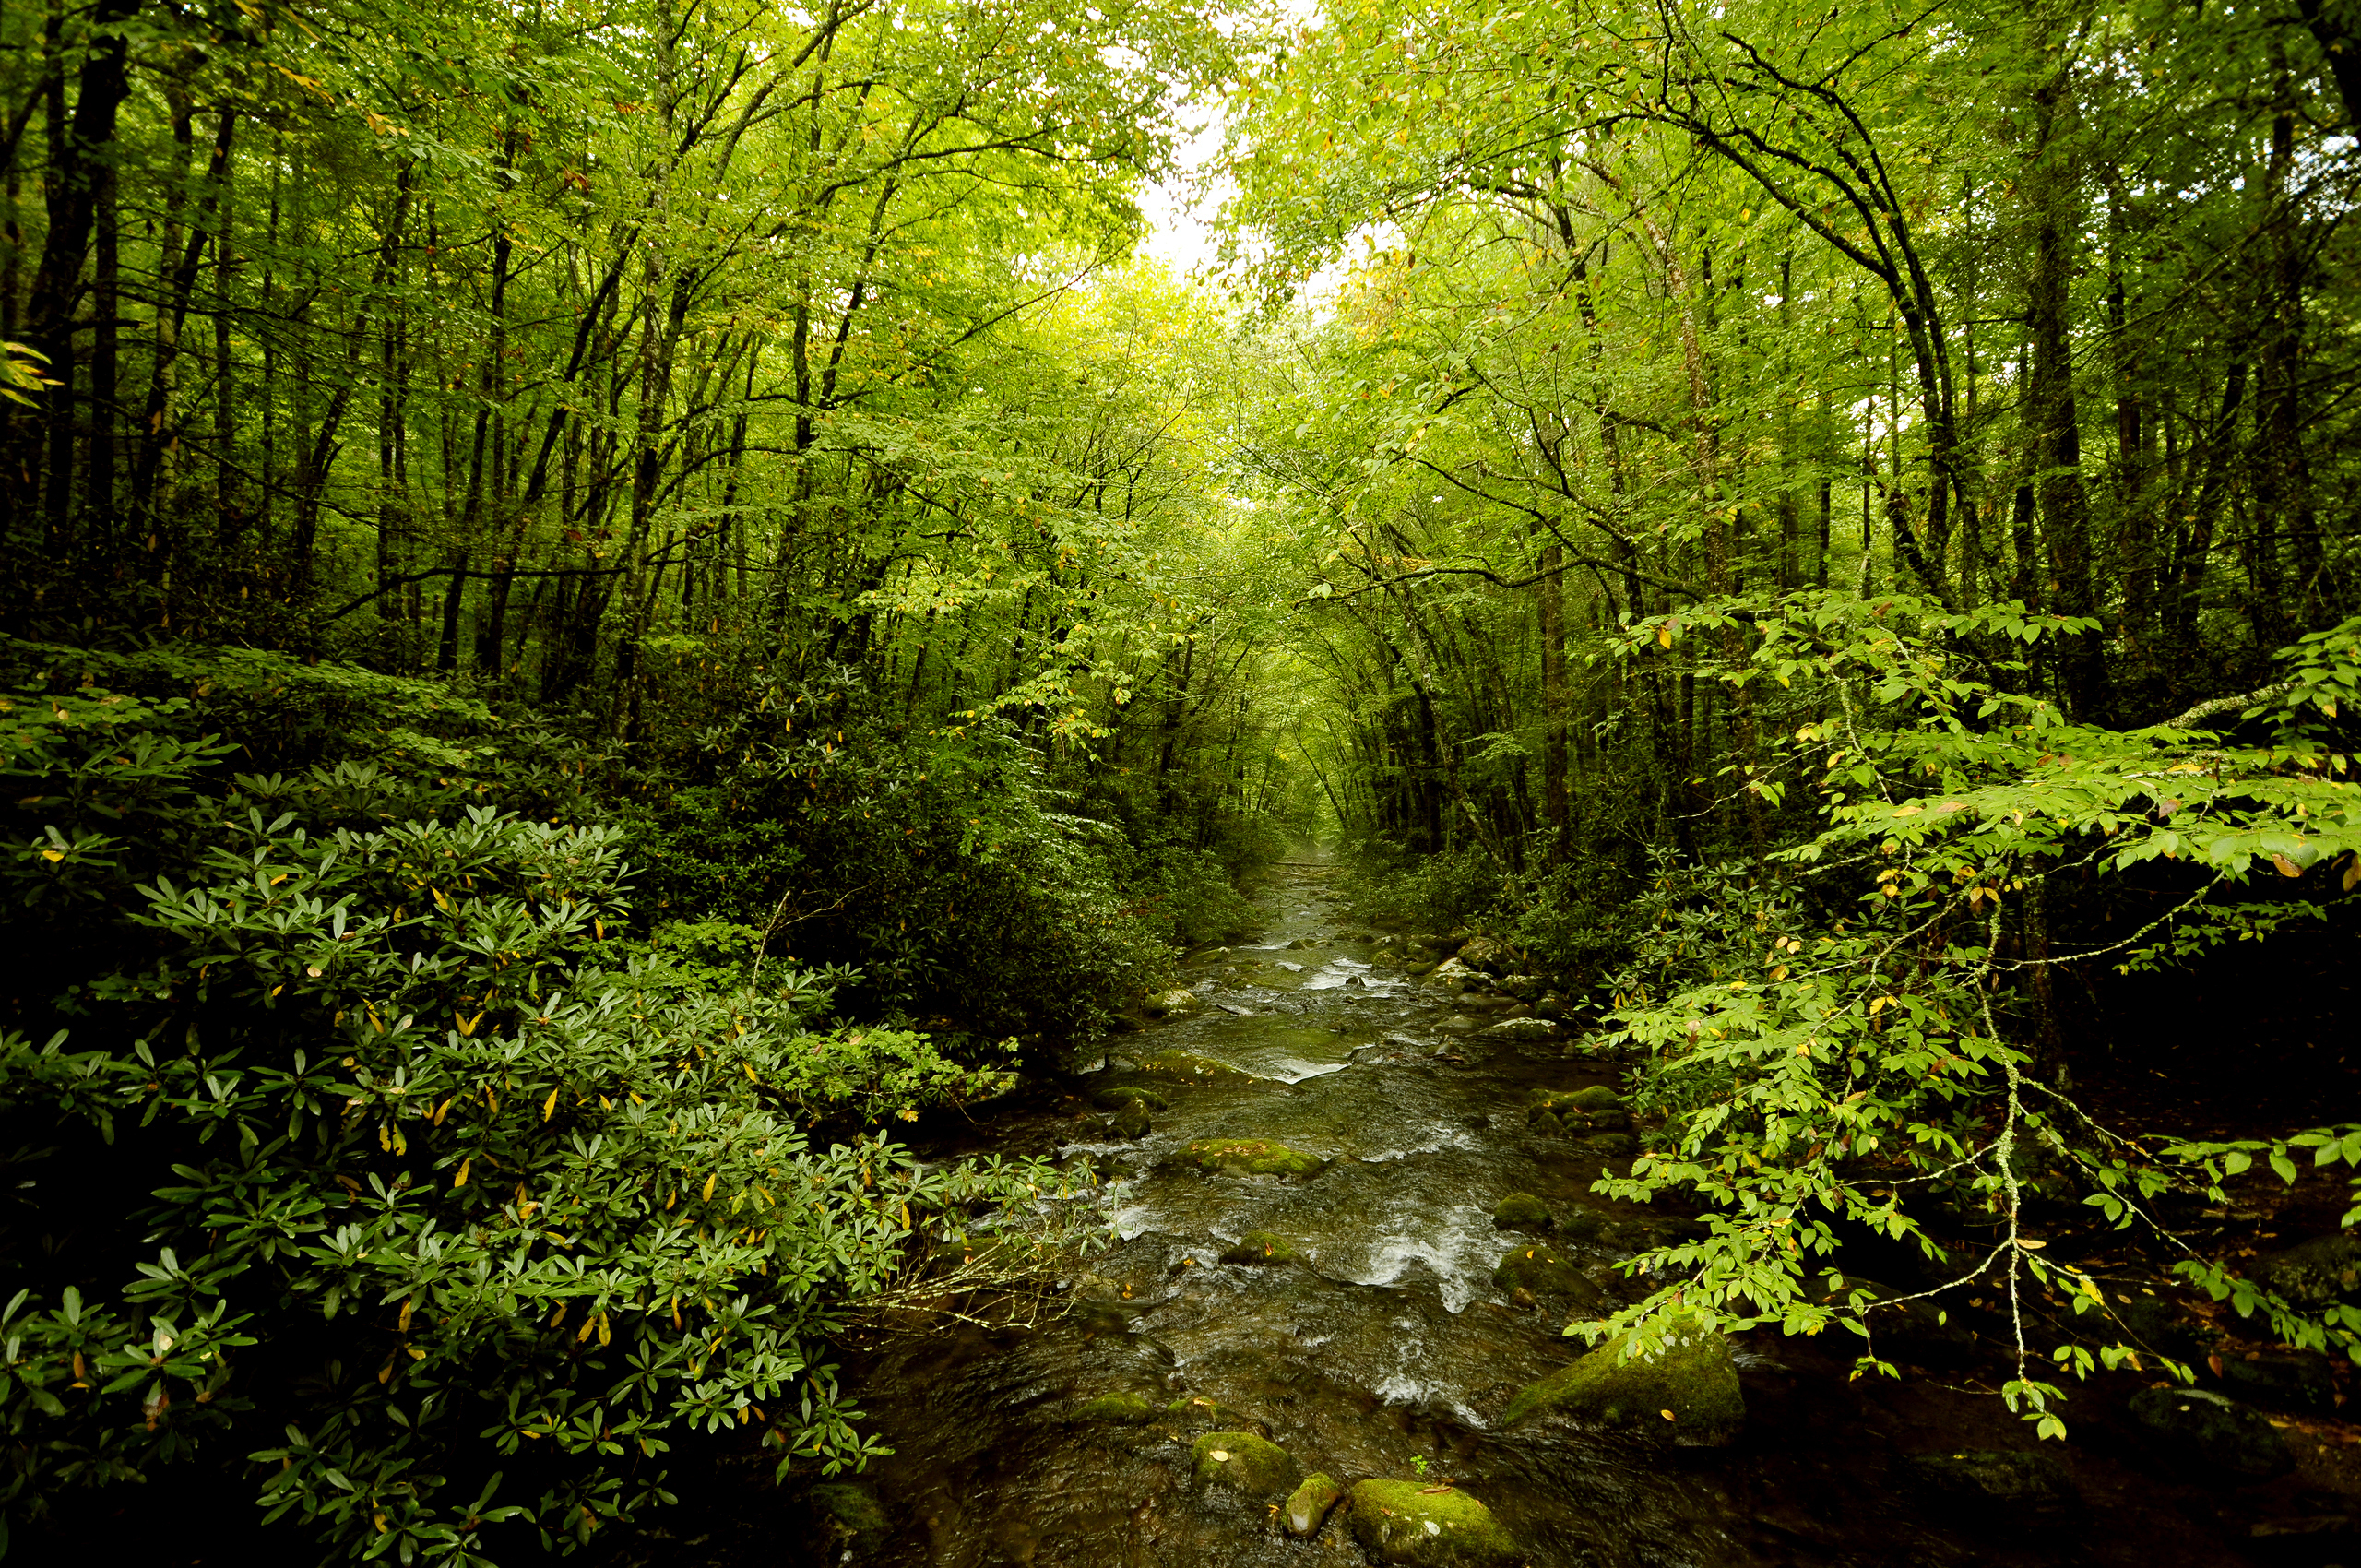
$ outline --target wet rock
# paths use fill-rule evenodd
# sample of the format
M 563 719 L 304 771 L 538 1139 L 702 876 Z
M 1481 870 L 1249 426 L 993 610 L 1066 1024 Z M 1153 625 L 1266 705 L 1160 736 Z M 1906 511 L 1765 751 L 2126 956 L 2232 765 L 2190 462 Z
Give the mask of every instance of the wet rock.
M 1288 1498 L 1283 1509 L 1285 1528 L 1299 1538 L 1308 1538 L 1317 1533 L 1332 1509 L 1345 1495 L 1342 1488 L 1325 1472 L 1316 1472 L 1302 1482 Z
M 1576 1241 L 1596 1240 L 1601 1234 L 1605 1224 L 1605 1218 L 1594 1209 L 1577 1206 L 1557 1218 L 1557 1229 L 1561 1236 Z
M 1087 1334 L 1115 1336 L 1128 1334 L 1133 1322 L 1145 1309 L 1126 1302 L 1100 1300 L 1084 1300 L 1072 1302 L 1068 1309 L 1068 1317 Z
M 1553 994 L 1545 995 L 1534 1004 L 1536 1016 L 1554 1021 L 1560 1021 L 1566 1016 L 1567 1007 L 1564 1000 Z
M 2221 1395 L 2198 1388 L 2145 1388 L 2133 1396 L 2127 1406 L 2149 1451 L 2165 1465 L 2196 1479 L 2229 1484 L 2271 1479 L 2294 1467 L 2294 1458 L 2279 1432 L 2258 1411 Z
M 1426 1568 L 1511 1568 L 1521 1560 L 1513 1538 L 1480 1503 L 1450 1486 L 1370 1479 L 1352 1487 L 1347 1515 L 1354 1538 L 1380 1562 Z
M 1180 1431 L 1249 1430 L 1258 1433 L 1268 1433 L 1268 1424 L 1208 1397 L 1184 1396 L 1169 1403 L 1160 1413 L 1161 1420 Z
M 1616 1336 L 1575 1362 L 1518 1392 L 1503 1413 L 1502 1426 L 1511 1426 L 1543 1412 L 1559 1412 L 1655 1434 L 1683 1446 L 1714 1446 L 1731 1442 L 1746 1419 L 1743 1397 L 1726 1338 L 1716 1331 L 1686 1321 L 1675 1325 L 1652 1359 L 1623 1359 L 1629 1335 Z
M 1426 976 L 1429 982 L 1455 992 L 1480 979 L 1477 972 L 1461 964 L 1456 958 L 1447 959 L 1434 967 Z
M 1288 973 L 1299 974 L 1305 972 L 1305 966 L 1299 963 L 1284 960 L 1275 960 L 1275 967 Z
M 2336 1407 L 2336 1390 L 2327 1358 L 2317 1353 L 2283 1354 L 2254 1352 L 2242 1355 L 2227 1351 L 2210 1358 L 2208 1363 L 2226 1392 L 2236 1397 L 2274 1408 L 2330 1412 Z
M 1147 996 L 1144 1004 L 1144 1010 L 1150 1017 L 1161 1017 L 1184 1011 L 1198 1004 L 1196 996 L 1185 989 L 1175 989 Z
M 1504 1018 L 1510 1020 L 1531 1018 L 1535 1016 L 1535 1010 L 1530 1004 L 1519 1004 L 1504 1011 Z
M 1529 1124 L 1537 1134 L 1551 1137 L 1563 1137 L 1568 1135 L 1569 1128 L 1556 1114 L 1545 1110 L 1536 1110 L 1529 1114 Z
M 869 1548 L 881 1544 L 888 1531 L 890 1522 L 881 1503 L 868 1488 L 848 1482 L 824 1482 L 810 1489 L 809 1499 L 838 1538 Z
M 1343 983 L 1346 988 L 1358 989 L 1366 987 L 1366 981 L 1359 974 L 1348 975 Z
M 1192 1142 L 1185 1147 L 1182 1158 L 1201 1170 L 1227 1176 L 1311 1176 L 1318 1173 L 1326 1164 L 1322 1158 L 1269 1140 L 1249 1139 L 1204 1139 Z
M 1248 1017 L 1256 1016 L 1252 1007 L 1232 1003 L 1219 1003 L 1216 1004 L 1219 1010 L 1236 1016 Z
M 1638 1152 L 1638 1145 L 1634 1138 L 1625 1134 L 1609 1134 L 1588 1138 L 1583 1146 L 1595 1157 L 1610 1163 L 1629 1159 Z
M 1492 1222 L 1495 1228 L 1512 1229 L 1546 1230 L 1553 1227 L 1552 1216 L 1547 1205 L 1531 1194 L 1513 1193 L 1501 1199 L 1492 1212 Z
M 1107 1089 L 1095 1096 L 1095 1102 L 1103 1110 L 1119 1111 L 1126 1104 L 1135 1101 L 1144 1104 L 1152 1113 L 1169 1110 L 1169 1100 L 1155 1089 L 1137 1087 L 1123 1087 Z
M 1510 972 L 1515 955 L 1507 944 L 1493 938 L 1478 936 L 1471 939 L 1459 948 L 1455 956 L 1456 962 L 1467 968 L 1489 975 L 1502 975 Z
M 1125 1102 L 1111 1119 L 1112 1129 L 1119 1135 L 1131 1141 L 1146 1137 L 1151 1130 L 1151 1121 L 1147 1105 L 1142 1100 L 1135 1099 Z
M 1140 1070 L 1152 1075 L 1178 1081 L 1202 1083 L 1241 1083 L 1251 1081 L 1253 1075 L 1225 1063 L 1178 1050 L 1160 1052 L 1146 1058 L 1139 1063 Z
M 1491 1284 L 1505 1294 L 1525 1289 L 1537 1298 L 1554 1297 L 1595 1298 L 1597 1290 L 1575 1265 L 1546 1244 L 1536 1241 L 1511 1249 L 1492 1273 Z
M 2341 1233 L 2316 1238 L 2295 1246 L 2260 1264 L 2258 1273 L 2260 1282 L 2302 1308 L 2320 1309 L 2341 1302 L 2361 1303 L 2361 1236 Z
M 1559 1032 L 1558 1026 L 1551 1021 L 1535 1016 L 1509 1017 L 1488 1027 L 1484 1032 L 1490 1035 L 1519 1039 L 1553 1039 Z
M 1287 949 L 1299 951 L 1318 949 L 1325 944 L 1315 938 L 1304 937 L 1293 940 L 1287 944 Z
M 1267 1230 L 1252 1230 L 1241 1235 L 1236 1242 L 1220 1255 L 1219 1261 L 1226 1265 L 1277 1265 L 1308 1262 L 1303 1253 L 1286 1239 Z
M 1548 1111 L 1562 1117 L 1576 1114 L 1586 1116 L 1624 1112 L 1624 1103 L 1612 1088 L 1603 1085 L 1593 1085 L 1574 1090 L 1540 1090 L 1534 1093 L 1531 1103 L 1535 1111 Z
M 2078 1511 L 2082 1500 L 2064 1465 L 2048 1454 L 2023 1451 L 1964 1451 L 1907 1457 L 1905 1468 L 1920 1491 L 1955 1512 L 1987 1517 L 1995 1511 L 2003 1516 L 2055 1518 Z
M 1295 1491 L 1302 1476 L 1301 1468 L 1288 1453 L 1256 1434 L 1243 1431 L 1216 1431 L 1201 1435 L 1192 1446 L 1192 1475 L 1198 1487 L 1224 1487 L 1257 1500 L 1284 1498 Z
M 1075 1408 L 1073 1418 L 1078 1421 L 1134 1425 L 1145 1422 L 1157 1413 L 1158 1406 L 1144 1396 L 1124 1391 L 1099 1395 L 1084 1402 Z

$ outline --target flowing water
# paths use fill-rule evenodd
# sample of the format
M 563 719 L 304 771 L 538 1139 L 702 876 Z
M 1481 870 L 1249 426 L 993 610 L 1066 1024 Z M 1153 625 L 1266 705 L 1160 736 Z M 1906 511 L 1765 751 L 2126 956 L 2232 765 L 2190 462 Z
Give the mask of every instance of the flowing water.
M 1287 1537 L 1268 1506 L 1192 1487 L 1190 1442 L 1200 1431 L 1258 1426 L 1303 1466 L 1336 1477 L 1447 1479 L 1493 1510 L 1536 1568 L 1551 1565 L 1858 1564 L 2226 1561 L 2141 1503 L 2137 1476 L 2078 1459 L 2083 1523 L 2005 1532 L 1922 1501 L 1907 1483 L 1904 1455 L 1957 1447 L 2032 1447 L 2029 1435 L 1983 1400 L 1847 1384 L 1845 1361 L 1802 1341 L 1756 1336 L 1738 1352 L 1750 1412 L 1746 1434 L 1727 1449 L 1687 1450 L 1547 1420 L 1500 1431 L 1499 1414 L 1514 1391 L 1581 1352 L 1563 1322 L 1645 1289 L 1613 1267 L 1675 1221 L 1592 1194 L 1604 1151 L 1528 1125 L 1530 1092 L 1611 1081 L 1609 1072 L 1552 1039 L 1519 1038 L 1338 934 L 1340 906 L 1323 865 L 1292 864 L 1264 899 L 1271 921 L 1258 942 L 1188 966 L 1198 1008 L 1114 1041 L 1106 1061 L 933 1153 L 1049 1153 L 1090 1165 L 1106 1183 L 1119 1239 L 1070 1271 L 1050 1310 L 1028 1327 L 944 1322 L 869 1342 L 848 1368 L 874 1431 L 896 1450 L 860 1479 L 884 1504 L 883 1524 L 827 1554 L 877 1564 L 1302 1565 L 1368 1562 L 1336 1516 L 1310 1542 Z M 1552 1241 L 1583 1276 L 1536 1306 L 1514 1303 L 1491 1283 L 1503 1254 L 1528 1239 L 1492 1227 L 1493 1205 L 1511 1192 L 1536 1194 L 1561 1216 L 1588 1207 L 1604 1221 L 1589 1242 Z M 1328 1161 L 1310 1179 L 1204 1174 L 1176 1156 L 1191 1139 L 1268 1137 Z M 1107 1126 L 1109 1088 L 1153 1086 L 1169 1102 L 1144 1140 L 1121 1139 Z M 1154 1052 L 1189 1051 L 1247 1070 L 1253 1078 L 1185 1086 L 1139 1071 Z M 1138 1425 L 1077 1419 L 1083 1401 L 1127 1393 L 1181 1410 Z M 1276 1265 L 1219 1261 L 1251 1229 L 1286 1238 L 1309 1262 Z

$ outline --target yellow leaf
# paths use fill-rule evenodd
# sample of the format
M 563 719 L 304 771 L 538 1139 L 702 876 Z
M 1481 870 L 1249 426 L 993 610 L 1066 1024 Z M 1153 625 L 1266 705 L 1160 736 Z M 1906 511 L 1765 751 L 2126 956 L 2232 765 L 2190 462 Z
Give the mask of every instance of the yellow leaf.
M 716 1185 L 718 1172 L 713 1174 L 709 1174 L 702 1188 L 701 1198 L 705 1200 L 711 1200 Z
M 458 1031 L 464 1037 L 471 1037 L 483 1014 L 481 1010 L 473 1018 L 459 1018 L 455 1010 Z
M 1656 632 L 1656 639 L 1659 647 L 1667 648 L 1671 646 L 1672 636 L 1669 624 L 1659 625 Z
M 408 1333 L 410 1322 L 415 1299 L 406 1299 L 399 1312 L 397 1319 L 397 1332 Z
M 42 850 L 42 857 L 46 861 L 56 862 L 62 861 L 64 857 L 63 851 L 53 849 Z
M 553 1087 L 545 1102 L 543 1117 L 545 1122 L 552 1119 L 559 1096 L 560 1091 Z
M 471 1164 L 471 1158 L 464 1158 L 453 1183 L 455 1188 L 461 1187 L 466 1184 Z
M 2270 858 L 2275 868 L 2284 876 L 2291 878 L 2301 877 L 2302 870 L 2283 854 L 2273 853 Z

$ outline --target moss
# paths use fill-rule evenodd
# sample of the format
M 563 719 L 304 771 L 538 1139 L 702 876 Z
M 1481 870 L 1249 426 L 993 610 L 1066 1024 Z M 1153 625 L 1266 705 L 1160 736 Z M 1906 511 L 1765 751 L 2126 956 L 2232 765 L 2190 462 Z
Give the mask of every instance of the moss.
M 1144 1423 L 1157 1413 L 1157 1407 L 1145 1396 L 1134 1393 L 1116 1392 L 1101 1395 L 1086 1401 L 1074 1410 L 1074 1420 L 1132 1425 Z
M 1251 1431 L 1216 1430 L 1200 1436 L 1192 1446 L 1192 1475 L 1198 1487 L 1226 1487 L 1255 1499 L 1279 1499 L 1294 1491 L 1301 1476 L 1300 1466 L 1284 1450 Z
M 1684 1322 L 1674 1325 L 1652 1360 L 1623 1359 L 1630 1336 L 1618 1336 L 1570 1365 L 1518 1392 L 1503 1413 L 1502 1425 L 1508 1427 L 1542 1412 L 1556 1411 L 1650 1432 L 1688 1447 L 1717 1445 L 1733 1440 L 1745 1420 L 1744 1400 L 1726 1338 L 1717 1332 Z
M 1627 1134 L 1612 1133 L 1588 1139 L 1584 1146 L 1589 1153 L 1604 1161 L 1611 1162 L 1629 1159 L 1639 1151 L 1636 1140 Z
M 1189 1144 L 1183 1157 L 1203 1170 L 1231 1176 L 1271 1174 L 1299 1176 L 1314 1175 L 1325 1166 L 1323 1159 L 1269 1140 L 1252 1139 L 1204 1139 Z
M 1303 1263 L 1309 1260 L 1290 1242 L 1274 1232 L 1255 1230 L 1241 1234 L 1237 1242 L 1220 1255 L 1219 1261 L 1226 1264 L 1260 1265 L 1273 1265 Z
M 1596 1289 L 1577 1267 L 1545 1243 L 1534 1241 L 1513 1248 L 1503 1257 L 1490 1277 L 1495 1288 L 1508 1294 L 1522 1289 L 1536 1296 L 1568 1296 L 1587 1297 L 1596 1293 Z
M 1142 1087 L 1118 1087 L 1102 1091 L 1094 1098 L 1096 1102 L 1101 1110 L 1116 1111 L 1133 1101 L 1142 1102 L 1151 1112 L 1160 1112 L 1170 1108 L 1166 1097 L 1155 1089 Z
M 1242 1083 L 1253 1080 L 1253 1075 L 1228 1063 L 1182 1051 L 1167 1051 L 1152 1056 L 1140 1063 L 1140 1071 L 1152 1075 L 1180 1082 L 1200 1083 Z
M 1430 1487 L 1420 1482 L 1370 1479 L 1358 1483 L 1350 1493 L 1349 1516 L 1353 1535 L 1379 1562 L 1424 1568 L 1508 1568 L 1521 1561 L 1513 1538 L 1479 1502 L 1453 1489 Z
M 1548 1229 L 1554 1222 L 1546 1204 L 1531 1194 L 1513 1193 L 1501 1199 L 1491 1213 L 1492 1223 L 1497 1229 Z
M 1309 1537 L 1316 1534 L 1333 1508 L 1345 1495 L 1341 1487 L 1325 1472 L 1317 1472 L 1305 1479 L 1288 1497 L 1282 1512 L 1285 1527 L 1297 1537 Z
M 1127 1140 L 1136 1140 L 1146 1137 L 1152 1129 L 1151 1120 L 1147 1107 L 1144 1101 L 1133 1099 L 1121 1106 L 1111 1119 L 1111 1130 Z

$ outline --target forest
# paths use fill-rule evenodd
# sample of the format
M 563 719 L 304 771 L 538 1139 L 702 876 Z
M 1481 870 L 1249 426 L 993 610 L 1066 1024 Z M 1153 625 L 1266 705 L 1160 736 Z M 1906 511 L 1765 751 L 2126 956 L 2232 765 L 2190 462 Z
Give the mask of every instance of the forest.
M 1285 1562 L 1286 1534 L 983 1544 L 858 1487 L 896 1470 L 890 1336 L 1050 1335 L 1138 1240 L 1141 1170 L 1112 1175 L 1085 1111 L 1170 1117 L 1150 1040 L 1275 1015 L 1323 943 L 1336 986 L 1513 1016 L 1482 1030 L 1537 1138 L 1582 1134 L 1562 1075 L 1608 1078 L 1613 1131 L 1548 1161 L 1625 1241 L 1536 1321 L 1560 1360 L 1679 1367 L 1704 1334 L 1750 1356 L 1833 1354 L 1827 1400 L 1935 1381 L 1980 1452 L 2134 1453 L 2138 1388 L 2197 1389 L 2248 1423 L 2202 1454 L 2291 1446 L 2235 1529 L 2350 1551 L 2361 1431 L 2336 1415 L 2361 1349 L 2361 1098 L 2350 979 L 2361 904 L 2361 8 L 2347 0 L 1985 0 L 1213 6 L 1188 0 L 23 1 L 0 11 L 0 1553 L 465 1563 L 751 1562 L 681 1543 L 685 1518 L 818 1506 L 822 1538 L 880 1562 Z M 1501 1503 L 1522 1544 L 1466 1562 L 1853 1562 L 1632 1544 L 1584 1556 Z M 1403 1428 L 1488 1499 L 1470 1404 Z M 1385 1535 L 1363 1481 L 1327 1496 L 1379 1561 L 1452 1562 Z M 1159 192 L 1193 206 L 1202 259 L 1157 258 Z M 1333 888 L 1330 927 L 1295 924 L 1302 887 Z

